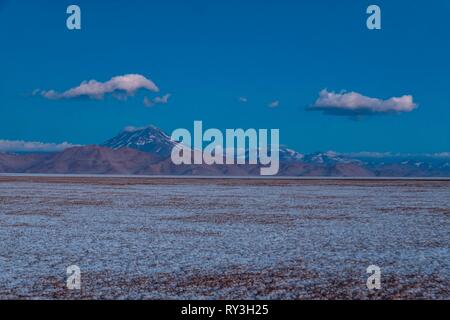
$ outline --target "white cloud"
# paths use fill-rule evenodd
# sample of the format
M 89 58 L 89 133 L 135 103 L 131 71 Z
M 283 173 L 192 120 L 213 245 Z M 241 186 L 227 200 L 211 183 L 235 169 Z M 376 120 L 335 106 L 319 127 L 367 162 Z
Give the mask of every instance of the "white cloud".
M 96 80 L 83 81 L 79 86 L 72 88 L 60 93 L 54 90 L 34 90 L 33 95 L 39 94 L 48 99 L 70 99 L 82 97 L 87 97 L 93 99 L 102 99 L 105 94 L 113 93 L 115 98 L 122 99 L 133 94 L 140 89 L 145 89 L 154 92 L 159 92 L 159 89 L 154 82 L 139 74 L 129 74 L 121 76 L 116 76 L 105 82 L 100 82 Z
M 164 96 L 160 97 L 155 97 L 153 100 L 153 102 L 159 104 L 157 103 L 162 104 L 167 104 L 169 99 L 171 95 L 172 94 L 165 94 Z
M 242 103 L 247 103 L 248 101 L 247 97 L 240 97 L 239 96 L 238 101 Z
M 399 97 L 393 97 L 386 100 L 368 97 L 355 92 L 344 92 L 338 93 L 329 91 L 325 89 L 319 93 L 319 97 L 310 109 L 311 110 L 316 110 L 331 114 L 342 115 L 355 115 L 376 114 L 397 113 L 410 112 L 417 108 L 417 104 L 414 103 L 412 95 L 406 95 Z
M 146 97 L 144 97 L 144 101 L 143 101 L 145 106 L 150 107 L 154 106 L 156 104 L 167 104 L 169 99 L 171 96 L 171 94 L 164 94 L 166 95 L 156 97 L 152 99 L 150 99 Z
M 435 157 L 440 158 L 450 158 L 450 152 L 441 152 L 439 153 L 435 153 L 431 154 Z
M 67 142 L 59 143 L 60 144 L 52 143 L 34 142 L 22 141 L 0 140 L 0 152 L 56 152 L 64 150 L 68 148 L 79 146 L 80 145 L 71 144 Z
M 276 108 L 279 107 L 280 103 L 278 100 L 275 100 L 268 104 L 268 107 L 272 108 Z
M 154 105 L 153 101 L 145 96 L 143 102 L 146 107 L 152 107 Z

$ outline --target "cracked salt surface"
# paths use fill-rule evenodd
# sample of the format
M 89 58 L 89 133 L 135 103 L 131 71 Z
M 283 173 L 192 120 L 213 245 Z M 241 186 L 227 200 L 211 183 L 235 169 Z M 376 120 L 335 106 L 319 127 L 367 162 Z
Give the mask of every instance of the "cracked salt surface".
M 0 298 L 104 298 L 127 299 L 158 298 L 226 298 L 287 299 L 310 298 L 426 298 L 449 299 L 450 270 L 449 247 L 450 183 L 436 184 L 421 182 L 398 185 L 394 183 L 378 184 L 321 184 L 313 181 L 296 184 L 254 185 L 234 183 L 221 184 L 208 181 L 197 183 L 120 184 L 68 183 L 0 182 Z M 81 267 L 82 291 L 75 292 L 65 289 L 66 268 L 73 264 Z M 373 263 L 382 269 L 382 289 L 376 292 L 368 291 L 366 268 Z

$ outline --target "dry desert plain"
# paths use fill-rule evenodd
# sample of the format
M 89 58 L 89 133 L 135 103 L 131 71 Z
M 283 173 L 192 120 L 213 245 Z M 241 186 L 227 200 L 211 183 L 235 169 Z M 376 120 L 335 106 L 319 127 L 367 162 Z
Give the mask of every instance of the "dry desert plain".
M 299 179 L 185 179 L 153 177 L 65 176 L 26 176 L 4 175 L 0 177 L 0 298 L 5 299 L 361 299 L 449 299 L 450 269 L 450 181 L 417 180 Z M 66 286 L 66 267 L 77 264 L 81 270 L 81 290 L 68 290 Z M 370 264 L 381 267 L 381 290 L 368 290 L 366 269 Z

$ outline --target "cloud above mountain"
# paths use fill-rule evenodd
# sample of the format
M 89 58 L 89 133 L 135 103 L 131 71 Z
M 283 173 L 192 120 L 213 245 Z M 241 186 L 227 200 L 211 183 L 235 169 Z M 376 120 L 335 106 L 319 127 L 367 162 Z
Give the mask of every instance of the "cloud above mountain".
M 69 89 L 63 92 L 59 92 L 54 90 L 35 90 L 32 95 L 40 95 L 48 99 L 72 99 L 84 97 L 92 99 L 102 99 L 107 94 L 112 94 L 113 97 L 117 99 L 123 99 L 133 94 L 139 90 L 144 89 L 153 92 L 159 92 L 159 89 L 153 81 L 139 74 L 128 74 L 126 75 L 116 76 L 105 82 L 100 82 L 96 80 L 83 81 L 80 85 Z
M 417 108 L 417 104 L 413 102 L 413 97 L 410 95 L 404 95 L 400 97 L 392 97 L 385 100 L 377 98 L 368 97 L 356 92 L 342 92 L 338 93 L 324 89 L 319 94 L 319 98 L 315 101 L 314 105 L 308 108 L 308 110 L 317 111 L 321 111 L 326 114 L 350 116 L 371 115 L 397 113 L 403 113 L 410 112 Z
M 52 143 L 47 143 L 31 141 L 32 142 L 18 140 L 14 141 L 10 140 L 0 140 L 0 152 L 57 152 L 62 151 L 68 148 L 75 147 L 80 145 L 71 144 L 67 142 L 59 143 L 60 144 Z

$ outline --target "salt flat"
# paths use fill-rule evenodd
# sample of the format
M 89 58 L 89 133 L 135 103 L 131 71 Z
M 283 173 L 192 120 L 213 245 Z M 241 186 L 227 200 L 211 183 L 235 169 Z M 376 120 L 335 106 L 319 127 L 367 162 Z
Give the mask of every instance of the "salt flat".
M 0 181 L 0 298 L 38 298 L 153 299 L 170 298 L 287 299 L 361 298 L 365 299 L 428 298 L 449 299 L 450 269 L 450 181 L 316 180 L 266 180 L 180 179 L 113 177 L 89 177 L 1 176 Z M 377 264 L 382 270 L 381 290 L 370 292 L 366 286 L 366 267 Z M 74 264 L 81 268 L 82 291 L 66 290 L 66 268 Z

